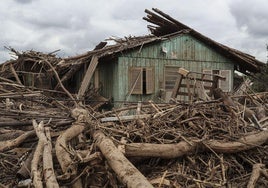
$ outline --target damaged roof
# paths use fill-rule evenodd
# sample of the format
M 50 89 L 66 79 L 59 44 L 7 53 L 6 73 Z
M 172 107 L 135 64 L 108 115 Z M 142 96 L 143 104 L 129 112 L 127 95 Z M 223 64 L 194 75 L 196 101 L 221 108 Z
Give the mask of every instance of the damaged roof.
M 93 50 L 81 55 L 73 57 L 67 58 L 64 60 L 72 60 L 81 58 L 82 59 L 86 58 L 87 59 L 92 57 L 90 56 L 96 55 L 99 57 L 112 56 L 120 52 L 131 49 L 150 43 L 167 39 L 168 37 L 181 34 L 188 34 L 212 48 L 219 53 L 228 58 L 233 60 L 236 64 L 235 69 L 240 72 L 247 74 L 253 73 L 260 72 L 265 64 L 259 60 L 255 59 L 255 57 L 237 50 L 224 45 L 217 42 L 205 36 L 193 29 L 159 10 L 160 9 L 152 8 L 153 11 L 145 10 L 147 17 L 142 18 L 154 25 L 147 25 L 153 35 L 142 36 L 138 37 L 127 37 L 120 39 L 111 39 L 115 41 L 115 44 L 113 45 L 106 46 L 106 42 L 102 42 Z
M 146 9 L 147 17 L 144 17 L 143 19 L 155 25 L 147 25 L 153 35 L 158 36 L 162 36 L 178 32 L 185 32 L 214 49 L 221 54 L 230 59 L 234 59 L 233 60 L 238 63 L 237 70 L 244 73 L 251 72 L 251 73 L 260 72 L 262 67 L 264 66 L 264 63 L 255 59 L 255 57 L 224 45 L 217 42 L 205 36 L 193 29 L 164 13 L 158 9 L 153 8 L 154 13 Z
M 219 53 L 235 62 L 235 70 L 236 70 L 245 74 L 250 74 L 260 72 L 265 64 L 262 62 L 255 59 L 255 57 L 232 48 L 228 47 L 213 40 L 205 36 L 193 29 L 187 26 L 166 14 L 159 10 L 160 9 L 152 8 L 153 11 L 145 10 L 147 17 L 142 18 L 154 25 L 147 25 L 151 32 L 151 35 L 142 36 L 136 37 L 126 37 L 118 39 L 108 39 L 114 41 L 114 44 L 108 46 L 106 41 L 99 44 L 92 50 L 80 55 L 64 58 L 58 58 L 58 60 L 55 60 L 53 64 L 56 65 L 56 69 L 60 71 L 67 68 L 67 69 L 71 66 L 77 66 L 82 64 L 87 63 L 91 60 L 92 56 L 97 56 L 98 58 L 107 57 L 116 57 L 118 53 L 140 47 L 144 45 L 162 41 L 168 39 L 169 37 L 183 34 L 187 34 L 191 36 L 200 41 L 206 45 L 210 47 Z
M 235 61 L 237 65 L 236 69 L 240 72 L 244 73 L 251 72 L 251 73 L 260 72 L 262 67 L 265 65 L 263 62 L 259 61 L 254 57 L 250 55 L 237 50 L 226 46 L 215 41 L 205 36 L 193 29 L 176 20 L 168 15 L 159 10 L 160 9 L 153 8 L 153 12 L 146 9 L 147 17 L 144 17 L 143 19 L 155 25 L 147 25 L 153 35 L 160 37 L 166 35 L 174 33 L 183 31 L 209 46 L 224 56 Z

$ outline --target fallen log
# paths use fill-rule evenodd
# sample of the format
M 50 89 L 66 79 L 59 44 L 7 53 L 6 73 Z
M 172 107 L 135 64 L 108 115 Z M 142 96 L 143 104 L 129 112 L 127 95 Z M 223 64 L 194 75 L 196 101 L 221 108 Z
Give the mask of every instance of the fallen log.
M 206 142 L 204 142 L 205 146 L 207 146 L 216 152 L 223 153 L 236 153 L 242 151 L 248 150 L 253 148 L 256 147 L 260 146 L 268 141 L 268 131 L 260 131 L 262 132 L 255 133 L 242 137 L 236 141 L 232 142 L 226 142 L 214 140 L 210 140 Z
M 41 174 L 40 170 L 38 168 L 40 161 L 41 158 L 43 154 L 44 145 L 46 141 L 46 139 L 44 133 L 44 124 L 42 120 L 38 125 L 37 123 L 34 119 L 33 121 L 33 126 L 36 132 L 36 134 L 39 140 L 35 151 L 33 157 L 31 164 L 31 171 L 32 179 L 34 187 L 42 188 L 43 186 Z
M 76 176 L 77 174 L 77 164 L 74 163 L 70 155 L 70 153 L 67 145 L 69 141 L 80 134 L 84 130 L 84 126 L 80 124 L 76 124 L 78 125 L 74 125 L 68 129 L 58 137 L 55 145 L 56 155 L 62 170 L 64 176 L 65 176 L 68 178 L 72 178 Z M 71 186 L 76 187 L 82 187 L 81 181 L 80 178 Z
M 141 143 L 135 143 L 127 144 L 125 147 L 125 155 L 128 157 L 149 157 L 170 158 L 175 158 L 180 157 L 184 155 L 188 155 L 192 153 L 196 150 L 198 144 L 196 143 L 192 143 L 192 145 L 184 141 L 182 141 L 176 144 L 161 144 Z
M 189 155 L 196 151 L 196 149 L 200 149 L 200 151 L 211 150 L 211 149 L 216 152 L 221 153 L 234 153 L 243 151 L 248 150 L 261 145 L 268 141 L 268 131 L 262 131 L 257 133 L 256 133 L 241 137 L 241 138 L 236 141 L 231 142 L 227 142 L 215 140 L 200 141 L 192 142 L 188 142 L 182 141 L 176 144 L 162 144 L 140 143 L 130 143 L 125 146 L 125 155 L 129 157 L 150 157 L 169 158 L 173 158 L 180 157 L 184 155 Z
M 51 140 L 50 131 L 48 127 L 46 127 L 45 130 L 46 142 L 44 146 L 43 155 L 43 167 L 44 179 L 47 187 L 59 188 L 58 181 L 57 183 L 56 177 L 54 171 L 52 155 L 52 145 Z
M 106 159 L 111 168 L 113 169 L 119 179 L 123 184 L 127 185 L 128 188 L 148 188 L 153 187 L 150 183 L 136 168 L 133 164 L 128 161 L 125 157 L 117 148 L 110 139 L 105 136 L 102 132 L 98 131 L 96 131 L 93 135 L 94 139 L 96 140 L 96 144 L 100 149 L 102 153 Z

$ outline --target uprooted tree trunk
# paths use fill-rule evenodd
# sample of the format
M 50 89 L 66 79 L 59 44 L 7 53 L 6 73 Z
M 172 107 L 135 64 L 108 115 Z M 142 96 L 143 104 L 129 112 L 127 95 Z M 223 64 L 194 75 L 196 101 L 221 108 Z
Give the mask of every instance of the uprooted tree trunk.
M 201 151 L 208 150 L 212 150 L 216 152 L 223 153 L 234 153 L 242 151 L 251 149 L 257 146 L 260 146 L 268 141 L 268 131 L 262 131 L 257 133 L 252 134 L 242 137 L 236 141 L 228 142 L 213 140 L 189 142 L 182 141 L 176 144 L 161 144 L 139 143 L 133 143 L 125 145 L 125 155 L 131 157 L 152 157 L 169 158 L 173 158 L 180 157 L 184 155 L 188 155 L 194 152 L 198 147 Z
M 55 148 L 56 152 L 56 155 L 60 165 L 63 172 L 63 176 L 67 177 L 66 178 L 66 179 L 73 178 L 77 175 L 77 164 L 75 164 L 70 155 L 70 153 L 68 147 L 68 142 L 80 134 L 84 130 L 84 126 L 79 124 L 75 124 L 77 125 L 74 125 L 68 129 L 63 133 L 59 136 L 56 142 Z M 78 187 L 76 188 L 82 187 L 81 179 L 79 177 L 74 183 L 72 186 L 73 187 Z
M 102 153 L 106 159 L 109 165 L 114 171 L 117 175 L 120 181 L 125 184 L 129 188 L 148 188 L 153 187 L 149 182 L 136 168 L 132 163 L 128 161 L 126 157 L 121 153 L 110 139 L 105 136 L 102 132 L 98 131 L 96 131 L 93 135 L 94 139 L 96 140 L 96 144 L 100 149 Z

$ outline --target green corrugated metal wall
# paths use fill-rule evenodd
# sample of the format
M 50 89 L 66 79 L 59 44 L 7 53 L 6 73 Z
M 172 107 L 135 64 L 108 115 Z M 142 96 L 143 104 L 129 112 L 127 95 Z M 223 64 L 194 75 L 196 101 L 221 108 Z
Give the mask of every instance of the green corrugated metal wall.
M 140 101 L 157 100 L 160 88 L 162 88 L 164 80 L 164 66 L 177 66 L 182 67 L 191 71 L 196 71 L 201 72 L 205 69 L 220 70 L 231 70 L 232 74 L 231 76 L 233 79 L 234 64 L 228 59 L 224 57 L 212 49 L 188 35 L 181 35 L 166 40 L 164 41 L 145 46 L 141 49 L 136 49 L 126 53 L 122 54 L 118 57 L 118 62 L 104 63 L 100 73 L 102 79 L 100 79 L 104 86 L 102 94 L 106 97 L 113 97 L 115 101 Z M 129 67 L 153 67 L 155 75 L 155 93 L 148 95 L 132 95 L 128 96 L 128 81 Z M 166 53 L 162 52 L 166 50 Z

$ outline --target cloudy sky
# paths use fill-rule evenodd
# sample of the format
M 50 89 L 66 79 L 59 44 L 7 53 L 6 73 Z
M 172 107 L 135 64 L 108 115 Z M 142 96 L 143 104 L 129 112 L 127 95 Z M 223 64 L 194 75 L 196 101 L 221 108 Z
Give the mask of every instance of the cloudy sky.
M 147 27 L 147 22 L 141 18 L 147 15 L 144 12 L 145 9 L 157 8 L 170 15 L 185 24 L 216 41 L 250 54 L 254 56 L 261 61 L 266 62 L 267 58 L 266 44 L 268 44 L 268 5 L 267 0 L 1 0 L 0 5 L 0 63 L 10 58 L 9 51 L 4 48 L 4 46 L 10 46 L 19 51 L 34 50 L 48 53 L 60 48 L 59 56 L 70 56 L 80 54 L 92 49 L 97 44 L 107 38 L 111 37 L 137 36 L 149 34 Z

